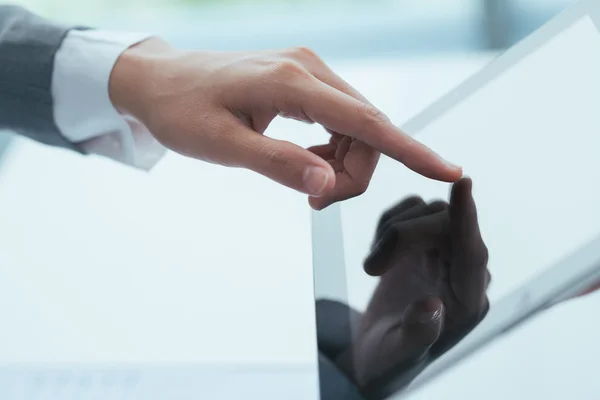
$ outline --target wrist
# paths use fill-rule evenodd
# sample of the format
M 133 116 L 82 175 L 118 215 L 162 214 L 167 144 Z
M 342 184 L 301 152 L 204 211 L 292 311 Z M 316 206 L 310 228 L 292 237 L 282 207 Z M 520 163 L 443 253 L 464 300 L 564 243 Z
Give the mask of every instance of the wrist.
M 130 47 L 119 56 L 112 70 L 109 81 L 109 97 L 114 107 L 121 113 L 129 115 L 143 121 L 149 95 L 154 83 L 154 77 L 159 69 L 160 61 L 177 51 L 165 41 L 156 37 L 152 37 Z

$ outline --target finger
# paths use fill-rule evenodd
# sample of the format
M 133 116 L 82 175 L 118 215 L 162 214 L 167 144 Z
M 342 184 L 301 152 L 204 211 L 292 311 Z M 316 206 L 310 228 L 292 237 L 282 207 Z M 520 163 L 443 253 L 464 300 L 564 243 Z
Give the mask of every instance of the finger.
M 451 261 L 450 278 L 452 288 L 457 299 L 470 312 L 478 312 L 486 300 L 486 288 L 489 281 L 489 275 L 487 270 L 488 250 L 481 236 L 478 221 L 476 206 L 472 194 L 472 181 L 468 178 L 463 178 L 452 186 L 449 210 L 450 222 Z
M 289 56 L 299 62 L 314 76 L 321 81 L 359 100 L 370 104 L 368 100 L 357 90 L 332 70 L 316 53 L 309 49 L 302 47 L 289 49 L 290 53 Z
M 365 269 L 378 276 L 384 273 L 388 269 L 387 261 L 393 257 L 394 252 L 399 251 L 400 231 L 408 229 L 402 225 L 403 222 L 417 219 L 427 215 L 431 214 L 429 207 L 422 199 L 418 198 L 413 200 L 410 198 L 404 206 L 409 206 L 412 202 L 414 205 L 393 217 L 387 218 L 385 222 L 379 226 L 374 239 L 369 257 L 365 261 Z
M 406 309 L 403 319 L 403 341 L 407 347 L 421 350 L 432 346 L 440 337 L 443 325 L 444 315 L 444 309 L 442 301 L 436 297 L 428 296 L 414 302 Z
M 486 290 L 486 292 L 488 288 L 491 283 L 492 279 L 491 274 L 489 271 L 490 270 L 486 268 L 485 288 Z
M 343 160 L 338 160 L 335 155 L 337 150 L 336 145 L 332 144 L 327 144 L 325 145 L 321 145 L 309 147 L 307 150 L 315 154 L 328 162 L 332 167 L 336 175 L 344 171 Z M 336 182 L 337 184 L 337 177 Z
M 427 354 L 432 345 L 437 341 L 441 334 L 443 326 L 444 311 L 442 303 L 437 297 L 428 297 L 412 302 L 403 314 L 396 316 L 392 315 L 378 321 L 368 333 L 362 339 L 362 354 L 358 355 L 370 360 L 367 364 L 369 369 L 359 364 L 357 370 L 361 386 L 369 386 L 385 376 L 390 376 L 396 378 L 417 367 Z
M 310 147 L 307 150 L 326 160 L 331 160 L 335 159 L 335 155 L 337 148 L 338 147 L 334 144 L 327 144 L 323 145 L 319 145 Z
M 294 86 L 295 93 L 286 95 L 277 101 L 277 108 L 291 108 L 293 113 L 298 113 L 298 108 L 312 120 L 335 132 L 358 139 L 373 148 L 404 164 L 409 168 L 420 174 L 433 179 L 452 182 L 460 178 L 462 174 L 461 168 L 448 163 L 430 149 L 404 133 L 392 124 L 386 116 L 374 107 L 334 88 L 316 79 L 310 83 L 304 80 L 302 85 Z
M 441 200 L 437 200 L 432 202 L 428 205 L 428 209 L 430 213 L 433 213 L 444 212 L 448 211 L 449 205 L 446 201 Z
M 379 345 L 380 354 L 384 354 L 391 358 L 395 363 L 422 355 L 438 340 L 442 332 L 444 316 L 444 309 L 442 301 L 438 298 L 433 296 L 427 296 L 411 303 L 406 309 L 401 317 L 396 319 L 390 319 L 382 324 L 383 334 L 378 335 L 380 340 Z
M 338 144 L 345 136 L 335 132 L 328 130 L 326 131 L 331 135 L 329 143 L 332 144 Z
M 352 144 L 352 138 L 348 137 L 345 137 L 338 143 L 335 154 L 335 158 L 339 160 L 343 160 L 346 156 L 349 151 Z
M 330 164 L 313 153 L 290 142 L 276 140 L 257 133 L 240 123 L 232 123 L 228 126 L 231 139 L 227 141 L 226 152 L 231 164 L 237 165 L 252 170 L 288 187 L 313 196 L 321 195 L 335 186 L 335 174 Z
M 349 142 L 349 147 L 346 154 L 342 156 L 341 153 L 336 153 L 336 161 L 341 167 L 341 173 L 337 175 L 335 190 L 327 192 L 324 196 L 316 198 L 310 198 L 309 203 L 312 208 L 319 210 L 324 208 L 336 202 L 346 200 L 357 196 L 365 192 L 369 185 L 372 173 L 375 169 L 378 159 L 378 153 L 374 152 L 366 145 L 359 141 L 343 140 L 337 145 L 344 148 Z
M 385 232 L 391 227 L 398 224 L 400 222 L 418 218 L 429 214 L 427 204 L 421 199 L 419 198 L 414 200 L 413 206 L 404 210 L 396 215 L 392 217 L 391 216 L 384 221 L 380 221 L 380 224 L 376 232 L 376 241 L 380 240 Z M 409 200 L 410 203 L 413 203 L 413 201 Z
M 444 333 L 441 337 L 430 349 L 429 353 L 431 357 L 432 361 L 446 353 L 459 343 L 470 333 L 476 328 L 483 319 L 489 310 L 489 304 L 486 297 L 486 302 L 482 309 L 478 315 L 473 314 L 462 320 L 460 325 L 449 326 L 449 324 L 444 327 Z
M 338 180 L 338 184 L 333 191 L 319 198 L 308 201 L 314 209 L 322 209 L 338 201 L 346 200 L 361 194 L 366 190 L 377 166 L 380 154 L 365 143 L 357 141 L 350 137 L 341 135 L 330 129 L 326 130 L 332 134 L 332 139 L 337 136 L 342 136 L 343 140 L 338 140 L 338 149 L 336 153 L 334 168 L 337 173 L 342 173 Z M 305 52 L 300 52 L 300 60 L 310 73 L 322 82 L 366 104 L 371 104 L 361 93 L 336 74 L 318 57 Z
M 379 240 L 385 231 L 391 227 L 397 225 L 401 222 L 419 218 L 426 215 L 447 211 L 448 205 L 445 201 L 437 201 L 427 204 L 423 201 L 418 202 L 415 200 L 416 205 L 391 218 L 386 219 L 384 223 L 380 225 L 379 229 L 376 234 L 377 240 Z
M 397 252 L 401 252 L 409 250 L 417 250 L 428 249 L 432 247 L 439 247 L 439 243 L 447 236 L 448 226 L 448 213 L 444 212 L 437 212 L 439 213 L 430 214 L 419 218 L 401 222 L 391 226 L 383 234 L 381 239 L 376 244 L 364 263 L 364 268 L 366 273 L 372 276 L 379 276 L 386 272 L 390 265 L 389 260 L 393 259 L 393 254 Z
M 403 200 L 384 212 L 380 218 L 376 231 L 376 237 L 379 237 L 383 228 L 391 219 L 412 208 L 416 206 L 421 204 L 425 204 L 424 200 L 418 196 L 412 196 Z

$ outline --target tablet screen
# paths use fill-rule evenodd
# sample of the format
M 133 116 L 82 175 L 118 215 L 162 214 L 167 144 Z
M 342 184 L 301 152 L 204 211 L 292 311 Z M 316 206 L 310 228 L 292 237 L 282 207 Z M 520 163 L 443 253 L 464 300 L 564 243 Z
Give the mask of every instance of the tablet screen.
M 484 71 L 406 126 L 407 131 L 449 159 L 460 162 L 469 178 L 452 186 L 425 179 L 383 157 L 367 193 L 334 209 L 313 215 L 317 324 L 320 355 L 331 361 L 365 399 L 377 399 L 408 393 L 412 380 L 476 328 L 498 301 L 600 233 L 600 156 L 600 38 L 591 2 L 585 2 L 566 13 L 489 66 Z M 501 370 L 515 367 L 498 350 L 494 356 L 464 365 L 468 369 L 439 392 L 472 384 L 473 377 L 483 381 L 482 374 L 500 374 Z M 320 371 L 321 391 L 333 390 L 330 374 Z M 414 393 L 415 398 L 432 398 L 432 393 Z M 393 390 L 388 388 L 391 381 L 397 382 Z

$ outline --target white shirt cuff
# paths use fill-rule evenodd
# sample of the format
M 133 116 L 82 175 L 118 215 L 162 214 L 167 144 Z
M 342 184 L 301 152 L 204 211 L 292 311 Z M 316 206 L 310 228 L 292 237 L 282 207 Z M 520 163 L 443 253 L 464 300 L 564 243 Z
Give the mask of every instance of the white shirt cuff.
M 98 154 L 141 169 L 150 170 L 162 157 L 167 150 L 158 143 L 146 128 L 132 117 L 120 114 L 115 108 L 109 98 L 109 81 L 112 70 L 119 56 L 128 48 L 151 36 L 146 34 L 132 34 L 90 30 L 86 31 L 71 30 L 56 53 L 52 84 L 52 92 L 54 104 L 54 117 L 56 125 L 65 138 L 74 143 L 78 143 L 89 153 Z

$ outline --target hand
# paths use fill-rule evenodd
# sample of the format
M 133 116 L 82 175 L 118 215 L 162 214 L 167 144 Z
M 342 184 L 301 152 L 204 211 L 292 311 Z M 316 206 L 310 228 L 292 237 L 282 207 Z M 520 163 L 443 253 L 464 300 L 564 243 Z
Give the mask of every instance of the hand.
M 362 318 L 352 351 L 351 373 L 359 385 L 368 393 L 371 388 L 377 390 L 388 377 L 412 379 L 433 359 L 447 351 L 465 336 L 483 319 L 489 308 L 486 290 L 491 278 L 487 269 L 488 251 L 480 235 L 475 204 L 471 194 L 471 179 L 462 179 L 453 186 L 449 205 L 441 201 L 427 204 L 419 197 L 407 199 L 385 213 L 380 220 L 372 250 L 364 265 L 368 274 L 381 276 L 380 282 Z
M 395 127 L 385 115 L 372 105 L 357 91 L 333 72 L 317 55 L 306 48 L 253 52 L 178 51 L 159 39 L 149 39 L 127 50 L 118 60 L 111 75 L 109 92 L 116 109 L 139 119 L 163 145 L 183 155 L 226 166 L 247 168 L 310 196 L 310 205 L 317 210 L 336 202 L 361 194 L 366 190 L 381 152 L 403 163 L 414 171 L 430 178 L 451 182 L 461 178 L 461 169 L 444 161 L 432 151 Z M 277 115 L 312 123 L 320 123 L 332 136 L 328 144 L 305 149 L 286 141 L 279 141 L 262 135 Z

